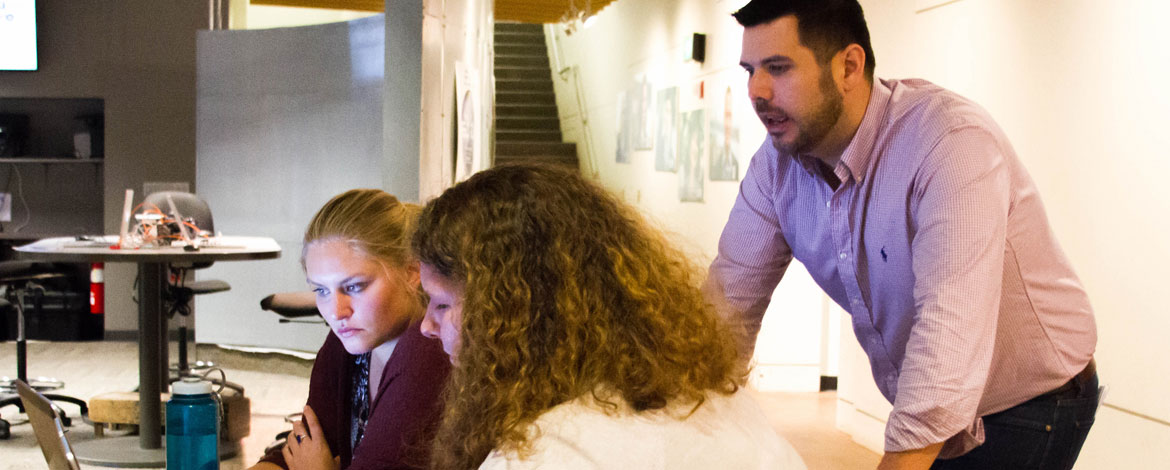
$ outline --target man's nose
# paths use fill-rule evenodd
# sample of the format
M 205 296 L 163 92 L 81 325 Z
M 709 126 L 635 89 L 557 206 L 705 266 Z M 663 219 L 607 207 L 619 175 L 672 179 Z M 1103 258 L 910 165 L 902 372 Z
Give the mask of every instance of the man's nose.
M 772 99 L 772 95 L 771 84 L 767 74 L 760 71 L 755 71 L 749 75 L 747 87 L 749 97 L 753 103 L 761 100 L 767 102 Z

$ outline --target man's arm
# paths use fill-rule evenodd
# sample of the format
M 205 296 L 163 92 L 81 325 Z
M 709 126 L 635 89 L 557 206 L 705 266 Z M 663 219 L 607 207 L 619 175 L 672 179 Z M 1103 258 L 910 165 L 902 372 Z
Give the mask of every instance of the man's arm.
M 766 141 L 753 157 L 720 238 L 717 256 L 710 266 L 707 279 L 703 287 L 704 294 L 741 338 L 740 353 L 745 359 L 750 359 L 763 316 L 775 289 L 792 258 L 792 253 L 783 236 L 773 200 L 776 165 L 767 159 L 775 159 L 770 142 Z
M 928 470 L 931 466 L 942 448 L 942 443 L 934 444 L 922 449 L 918 449 L 900 452 L 888 452 L 884 454 L 878 466 L 878 470 Z
M 1011 185 L 1008 164 L 996 138 L 986 129 L 967 127 L 947 133 L 924 160 L 913 186 L 911 208 L 915 233 L 911 242 L 913 264 L 915 312 L 897 382 L 897 393 L 886 429 L 886 452 L 920 451 L 969 430 L 977 418 L 977 408 L 985 388 L 994 348 L 1002 284 Z

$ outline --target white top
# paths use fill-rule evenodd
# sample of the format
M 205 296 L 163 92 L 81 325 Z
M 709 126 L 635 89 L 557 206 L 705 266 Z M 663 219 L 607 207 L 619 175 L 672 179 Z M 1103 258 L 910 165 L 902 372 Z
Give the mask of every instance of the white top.
M 776 434 L 758 404 L 744 391 L 731 395 L 711 394 L 703 405 L 691 416 L 679 420 L 690 410 L 690 406 L 674 406 L 667 412 L 660 411 L 636 414 L 626 406 L 609 414 L 590 397 L 584 397 L 558 406 L 541 415 L 534 424 L 540 429 L 532 442 L 533 454 L 523 459 L 498 450 L 492 452 L 479 468 L 483 470 L 556 469 L 574 470 L 593 469 L 685 470 L 689 469 L 786 470 L 805 470 L 804 463 L 792 446 Z

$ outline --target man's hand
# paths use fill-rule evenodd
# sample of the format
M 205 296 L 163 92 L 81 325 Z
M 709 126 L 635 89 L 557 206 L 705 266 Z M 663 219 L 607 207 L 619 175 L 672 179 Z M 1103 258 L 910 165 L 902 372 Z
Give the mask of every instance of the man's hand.
M 293 423 L 293 428 L 289 435 L 285 446 L 282 452 L 289 470 L 340 470 L 340 458 L 334 458 L 315 414 L 311 408 L 305 405 L 302 420 Z
M 889 452 L 884 454 L 878 466 L 878 470 L 928 470 L 936 459 L 944 443 L 937 443 L 921 449 L 899 452 Z

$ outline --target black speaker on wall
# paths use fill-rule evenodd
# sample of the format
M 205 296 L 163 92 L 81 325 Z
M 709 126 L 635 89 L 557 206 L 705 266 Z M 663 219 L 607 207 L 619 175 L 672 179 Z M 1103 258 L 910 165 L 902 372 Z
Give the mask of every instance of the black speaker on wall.
M 706 35 L 701 33 L 694 33 L 692 38 L 691 59 L 701 63 L 705 61 Z
M 0 157 L 12 157 L 24 155 L 24 147 L 28 133 L 28 127 L 29 119 L 27 115 L 19 114 L 0 114 Z

